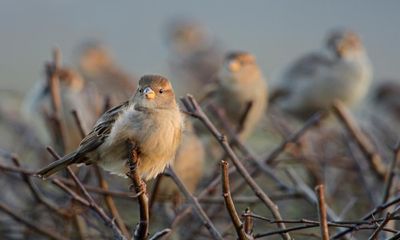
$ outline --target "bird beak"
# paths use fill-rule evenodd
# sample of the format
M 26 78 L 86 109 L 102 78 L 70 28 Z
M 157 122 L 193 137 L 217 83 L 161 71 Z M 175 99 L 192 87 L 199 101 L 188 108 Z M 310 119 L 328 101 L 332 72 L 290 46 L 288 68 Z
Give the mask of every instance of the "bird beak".
M 228 64 L 228 68 L 231 72 L 235 72 L 239 71 L 240 67 L 240 65 L 238 61 L 232 60 L 231 61 L 230 60 Z
M 154 91 L 149 87 L 146 87 L 143 92 L 145 95 L 147 99 L 154 99 L 156 95 Z

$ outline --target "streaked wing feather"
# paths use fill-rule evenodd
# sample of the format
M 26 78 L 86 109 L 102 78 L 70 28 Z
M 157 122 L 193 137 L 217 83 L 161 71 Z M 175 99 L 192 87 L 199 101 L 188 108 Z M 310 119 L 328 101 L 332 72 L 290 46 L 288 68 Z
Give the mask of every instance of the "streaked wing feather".
M 333 60 L 328 58 L 328 57 L 321 54 L 316 53 L 312 53 L 305 56 L 299 59 L 293 63 L 291 67 L 286 74 L 288 74 L 286 78 L 294 80 L 313 75 L 318 71 L 316 70 L 322 67 L 329 67 L 333 64 Z
M 92 131 L 81 141 L 77 154 L 82 156 L 84 154 L 94 150 L 103 143 L 110 133 L 114 122 L 115 122 L 121 112 L 129 105 L 129 101 L 127 101 L 122 104 L 112 108 L 103 114 L 97 122 Z

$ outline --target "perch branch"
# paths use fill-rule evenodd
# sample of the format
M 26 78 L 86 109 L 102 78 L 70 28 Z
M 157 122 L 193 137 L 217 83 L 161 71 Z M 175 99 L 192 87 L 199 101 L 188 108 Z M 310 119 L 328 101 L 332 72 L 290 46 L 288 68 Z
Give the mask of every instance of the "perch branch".
M 322 240 L 329 240 L 329 231 L 327 221 L 326 205 L 325 200 L 325 194 L 324 185 L 318 185 L 315 189 L 317 197 L 318 197 L 318 213 L 320 225 L 321 235 Z
M 213 124 L 208 118 L 202 110 L 194 98 L 190 94 L 185 98 L 181 99 L 187 111 L 191 113 L 191 115 L 201 120 L 203 124 L 207 127 L 212 134 L 218 141 L 221 146 L 225 151 L 232 161 L 238 171 L 245 180 L 254 192 L 260 199 L 270 210 L 274 217 L 278 220 L 283 220 L 280 214 L 277 206 L 267 195 L 261 188 L 254 180 L 249 173 L 242 164 L 237 156 L 233 151 L 228 142 L 225 136 L 220 133 Z M 288 233 L 283 233 L 282 238 L 287 240 L 291 239 Z M 281 223 L 277 225 L 284 230 L 285 228 L 285 224 Z
M 229 182 L 228 167 L 228 163 L 225 161 L 221 161 L 220 165 L 221 165 L 222 188 L 223 195 L 226 207 L 231 219 L 237 233 L 239 240 L 248 239 L 245 232 L 244 233 L 243 225 L 238 215 L 231 195 Z
M 336 100 L 333 105 L 333 110 L 337 117 L 356 142 L 358 146 L 361 150 L 365 157 L 368 161 L 370 168 L 377 178 L 381 180 L 385 180 L 386 171 L 386 167 L 382 160 L 381 156 L 375 151 L 374 147 L 367 136 L 364 134 L 342 102 L 338 100 Z
M 73 180 L 80 191 L 82 192 L 86 199 L 89 205 L 88 207 L 98 214 L 105 224 L 111 228 L 115 239 L 125 240 L 126 239 L 116 225 L 114 220 L 109 217 L 105 212 L 94 200 L 88 192 L 82 183 L 69 167 L 67 167 L 67 170 L 69 174 Z M 50 153 L 56 160 L 60 159 L 60 157 L 51 147 L 47 147 L 47 149 Z
M 135 142 L 129 140 L 127 143 L 129 153 L 128 158 L 129 173 L 126 175 L 132 180 L 135 191 L 138 196 L 139 207 L 140 215 L 140 220 L 134 232 L 134 238 L 142 240 L 143 239 L 147 239 L 149 235 L 149 210 L 148 199 L 146 191 L 146 185 L 140 177 L 137 171 L 139 150 Z
M 209 231 L 213 239 L 223 239 L 221 235 L 216 228 L 204 211 L 196 198 L 188 191 L 186 187 L 179 178 L 171 167 L 168 167 L 166 171 L 168 176 L 173 180 L 178 188 L 185 197 L 190 203 L 199 219 L 201 220 L 203 224 Z

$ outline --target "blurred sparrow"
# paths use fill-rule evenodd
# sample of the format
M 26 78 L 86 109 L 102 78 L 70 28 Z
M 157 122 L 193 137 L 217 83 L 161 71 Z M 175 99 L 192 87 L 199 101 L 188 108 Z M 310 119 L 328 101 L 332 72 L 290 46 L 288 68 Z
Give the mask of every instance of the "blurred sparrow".
M 173 163 L 174 169 L 179 178 L 180 178 L 190 192 L 194 193 L 199 182 L 203 175 L 204 160 L 205 154 L 204 147 L 200 139 L 195 133 L 191 122 L 186 118 L 185 124 L 185 128 L 182 135 L 182 141 L 178 149 L 176 157 Z M 164 178 L 164 176 L 159 187 L 158 198 L 160 201 L 167 200 L 172 200 L 175 205 L 179 204 L 182 200 L 181 197 L 180 192 L 173 181 L 169 178 Z
M 178 19 L 169 24 L 167 28 L 167 42 L 170 53 L 168 60 L 171 71 L 179 82 L 177 92 L 181 94 L 189 93 L 198 98 L 202 92 L 198 91 L 203 88 L 206 84 L 217 81 L 216 80 L 215 76 L 221 66 L 223 59 L 223 54 L 218 44 L 209 35 L 202 25 L 192 20 Z
M 279 79 L 278 86 L 274 87 L 271 96 L 270 101 L 283 110 L 301 118 L 306 118 L 320 110 L 327 109 L 331 106 L 333 99 L 338 99 L 350 106 L 356 105 L 366 94 L 370 85 L 372 74 L 372 68 L 368 57 L 360 38 L 356 33 L 349 31 L 333 31 L 328 36 L 325 47 L 323 51 L 308 54 L 295 61 L 284 71 L 283 76 Z
M 88 42 L 79 47 L 79 70 L 86 81 L 88 81 L 90 87 L 94 87 L 98 92 L 99 95 L 104 98 L 109 96 L 111 106 L 119 105 L 131 96 L 136 87 L 136 79 L 128 74 L 118 67 L 111 57 L 108 51 L 100 44 L 96 42 Z
M 60 120 L 64 129 L 68 129 L 68 131 L 64 131 L 65 150 L 70 151 L 74 150 L 82 139 L 75 120 L 72 114 L 72 110 L 76 110 L 79 116 L 84 129 L 88 129 L 95 122 L 94 113 L 90 107 L 89 103 L 90 101 L 87 97 L 84 88 L 85 82 L 77 72 L 67 68 L 59 68 L 56 73 L 60 82 L 60 87 L 61 109 Z M 51 101 L 51 94 L 49 86 L 46 81 L 38 81 L 25 98 L 24 102 L 23 113 L 28 121 L 33 124 L 36 131 L 44 144 L 49 144 L 55 140 L 51 138 L 51 134 L 45 114 L 49 114 L 52 112 Z
M 46 177 L 72 164 L 86 163 L 85 164 L 97 163 L 106 170 L 112 173 L 124 176 L 129 172 L 127 163 L 128 151 L 126 143 L 129 139 L 133 141 L 139 146 L 139 162 L 137 170 L 140 175 L 147 180 L 154 178 L 160 173 L 164 171 L 165 167 L 173 160 L 180 141 L 183 124 L 183 119 L 175 99 L 175 94 L 169 81 L 165 77 L 154 75 L 146 75 L 141 78 L 139 82 L 139 86 L 134 96 L 129 100 L 124 103 L 109 110 L 102 115 L 95 125 L 93 129 L 82 141 L 79 146 L 75 151 L 68 154 L 59 160 L 49 165 L 38 172 L 39 176 Z
M 252 132 L 258 122 L 260 121 L 267 106 L 267 85 L 257 64 L 255 58 L 252 54 L 244 52 L 232 52 L 226 55 L 224 65 L 220 70 L 218 74 L 218 81 L 214 89 L 209 94 L 211 97 L 209 102 L 216 105 L 219 109 L 223 110 L 224 116 L 230 121 L 230 125 L 236 129 L 240 128 L 239 133 L 241 138 L 244 139 Z M 245 113 L 250 104 L 251 106 L 246 116 L 245 121 L 242 122 Z

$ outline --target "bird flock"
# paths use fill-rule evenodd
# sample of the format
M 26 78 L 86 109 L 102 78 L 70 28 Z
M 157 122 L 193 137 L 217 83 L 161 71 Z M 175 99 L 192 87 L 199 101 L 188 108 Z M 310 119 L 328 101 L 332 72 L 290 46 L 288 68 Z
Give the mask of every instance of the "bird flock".
M 317 113 L 323 112 L 332 115 L 332 106 L 338 102 L 349 110 L 361 123 L 361 127 L 374 141 L 392 145 L 396 139 L 400 116 L 400 84 L 395 81 L 374 81 L 373 68 L 363 41 L 357 32 L 349 29 L 336 29 L 328 31 L 322 44 L 311 51 L 295 59 L 272 79 L 268 79 L 259 66 L 256 53 L 251 53 L 243 49 L 225 50 L 223 44 L 209 35 L 201 24 L 191 21 L 174 21 L 166 28 L 165 41 L 169 52 L 167 62 L 170 72 L 160 75 L 152 73 L 139 78 L 124 71 L 111 56 L 105 46 L 98 42 L 87 42 L 78 47 L 77 61 L 72 67 L 60 66 L 52 73 L 57 78 L 60 103 L 58 115 L 63 133 L 64 145 L 58 149 L 62 157 L 56 161 L 38 166 L 36 175 L 45 179 L 69 166 L 98 165 L 108 172 L 125 178 L 129 171 L 127 141 L 134 141 L 138 147 L 138 174 L 151 184 L 157 177 L 158 191 L 154 201 L 173 205 L 162 211 L 172 220 L 184 202 L 182 195 L 171 179 L 163 175 L 166 168 L 171 166 L 190 192 L 194 193 L 210 179 L 216 176 L 216 161 L 227 158 L 204 125 L 189 114 L 176 97 L 188 94 L 194 97 L 212 122 L 224 134 L 231 136 L 227 129 L 233 129 L 240 142 L 251 145 L 256 141 L 257 146 L 272 141 L 280 134 L 285 138 L 292 127 L 304 124 Z M 22 121 L 26 122 L 42 146 L 54 146 L 58 139 L 49 123 L 54 106 L 54 96 L 48 79 L 38 80 L 26 95 L 21 105 Z M 337 142 L 343 134 L 328 116 L 320 128 L 310 132 L 298 143 L 287 147 L 288 157 L 298 156 L 301 150 L 310 152 L 311 159 L 330 147 L 329 152 L 346 164 L 347 155 L 343 153 L 347 143 Z M 329 172 L 319 165 L 315 169 L 315 158 L 311 167 L 306 167 L 305 176 L 314 184 L 326 183 L 328 189 L 337 188 L 339 183 L 329 181 L 329 176 L 345 176 L 338 173 Z M 77 120 L 72 111 L 79 117 L 81 128 L 77 127 Z M 271 132 L 274 127 L 279 129 Z

